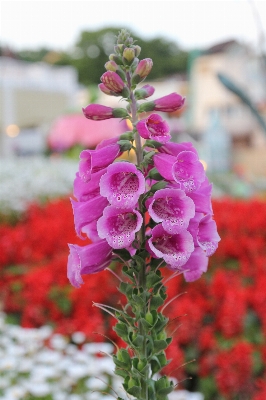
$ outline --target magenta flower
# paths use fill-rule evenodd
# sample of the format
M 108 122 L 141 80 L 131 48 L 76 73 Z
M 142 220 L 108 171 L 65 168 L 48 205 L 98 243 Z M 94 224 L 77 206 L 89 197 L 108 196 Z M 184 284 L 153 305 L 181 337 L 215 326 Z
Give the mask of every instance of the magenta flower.
M 135 233 L 140 230 L 143 220 L 141 215 L 138 211 L 134 210 L 122 210 L 112 206 L 109 206 L 104 209 L 103 216 L 98 220 L 97 227 L 99 236 L 103 239 L 106 239 L 108 243 L 112 248 L 117 249 L 126 248 L 131 245 L 135 238 Z
M 112 205 L 118 208 L 129 209 L 134 207 L 138 201 L 140 195 L 145 192 L 145 179 L 142 173 L 137 169 L 135 165 L 127 162 L 117 162 L 112 164 L 107 167 L 107 171 L 102 177 L 100 181 L 100 191 L 101 195 L 106 197 L 111 204 Z
M 203 166 L 199 160 L 197 155 L 193 152 L 189 151 L 182 151 L 176 157 L 166 154 L 159 153 L 154 156 L 154 164 L 158 171 L 165 179 L 170 181 L 173 180 L 178 183 L 180 188 L 186 192 L 191 192 L 197 190 L 205 179 L 205 172 Z
M 152 86 L 148 84 L 146 86 L 145 84 L 142 88 L 135 90 L 134 95 L 137 100 L 140 100 L 145 99 L 153 95 L 155 91 L 155 88 Z
M 180 95 L 176 93 L 172 93 L 170 94 L 155 100 L 141 104 L 139 108 L 139 112 L 157 111 L 166 112 L 173 112 L 179 110 L 184 105 L 185 99 Z
M 79 174 L 77 172 L 74 182 L 73 189 L 73 193 L 75 197 L 77 200 L 82 202 L 87 201 L 91 199 L 100 194 L 100 189 L 99 184 L 101 176 L 106 172 L 106 168 L 103 169 L 98 171 L 92 174 L 89 182 L 85 182 L 84 180 L 80 178 Z
M 112 71 L 107 71 L 102 75 L 100 79 L 104 86 L 110 91 L 116 94 L 121 94 L 125 86 L 125 85 L 122 79 L 116 72 Z
M 82 109 L 84 116 L 88 119 L 98 121 L 104 120 L 112 118 L 124 118 L 128 116 L 128 115 L 127 111 L 123 108 L 113 108 L 102 105 L 96 104 L 91 104 L 84 108 Z
M 149 247 L 154 254 L 159 258 L 163 258 L 166 263 L 170 265 L 172 269 L 178 269 L 186 263 L 194 249 L 193 239 L 190 233 L 186 230 L 178 234 L 171 234 L 167 232 L 162 228 L 164 227 L 160 224 L 152 229 L 152 235 L 148 242 Z
M 100 240 L 102 240 L 101 239 L 98 234 L 97 225 L 97 221 L 95 218 L 93 221 L 88 224 L 83 226 L 82 229 L 82 233 L 86 235 L 92 242 L 96 242 Z
M 165 231 L 170 234 L 178 234 L 185 230 L 188 227 L 190 219 L 195 216 L 195 206 L 193 201 L 188 197 L 186 195 L 184 191 L 177 189 L 163 189 L 156 191 L 153 197 L 148 209 L 150 215 L 155 222 L 162 222 L 162 225 Z
M 194 218 L 190 220 L 188 231 L 192 234 L 194 241 L 195 246 L 199 246 L 205 252 L 206 256 L 211 256 L 216 250 L 218 246 L 218 242 L 220 241 L 220 237 L 217 231 L 217 227 L 215 222 L 209 214 L 205 215 L 201 213 L 196 213 Z
M 195 249 L 186 263 L 182 267 L 184 277 L 187 282 L 191 282 L 196 280 L 200 278 L 203 273 L 207 271 L 208 263 L 209 259 L 208 258 L 204 252 L 200 247 L 196 247 Z
M 169 155 L 176 156 L 183 151 L 191 151 L 198 155 L 197 150 L 196 150 L 191 142 L 185 142 L 179 143 L 169 142 L 160 147 L 158 150 L 160 153 L 164 153 Z
M 151 114 L 148 118 L 141 120 L 136 124 L 136 128 L 141 137 L 145 139 L 149 139 L 157 141 L 161 143 L 165 143 L 169 141 L 171 138 L 170 133 L 170 129 L 168 124 L 160 115 L 156 114 Z
M 84 226 L 92 222 L 102 216 L 103 211 L 108 204 L 108 202 L 106 198 L 99 195 L 99 196 L 93 198 L 88 201 L 82 202 L 78 202 L 71 199 L 72 209 L 73 207 L 74 219 L 75 227 L 77 235 L 81 238 L 83 238 L 81 233 Z
M 195 211 L 201 213 L 213 215 L 213 211 L 211 202 L 212 184 L 210 184 L 207 177 L 205 177 L 205 181 L 201 184 L 200 188 L 195 191 L 191 192 L 187 194 L 193 201 L 195 205 Z
M 92 174 L 106 167 L 113 162 L 120 153 L 120 146 L 116 143 L 108 146 L 93 150 L 83 150 L 80 154 L 79 171 L 79 175 L 81 179 L 85 182 L 90 181 Z
M 70 253 L 68 259 L 67 272 L 67 276 L 70 282 L 73 286 L 78 288 L 83 283 L 83 279 L 81 277 L 82 274 L 90 274 L 98 272 L 106 268 L 110 263 L 112 255 L 112 249 L 104 239 L 102 241 L 82 247 L 77 245 L 69 244 Z
M 204 250 L 207 256 L 211 256 L 216 250 L 218 246 L 218 242 L 221 240 L 217 230 L 216 222 L 214 221 L 210 215 L 206 215 L 200 220 L 199 224 L 198 237 L 198 243 L 200 247 Z

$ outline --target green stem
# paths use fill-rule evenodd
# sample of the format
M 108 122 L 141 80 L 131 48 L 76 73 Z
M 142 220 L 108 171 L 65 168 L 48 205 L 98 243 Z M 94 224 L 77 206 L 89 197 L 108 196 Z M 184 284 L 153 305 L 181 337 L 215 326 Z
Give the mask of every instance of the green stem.
M 137 166 L 140 167 L 143 160 L 143 152 L 140 135 L 139 134 L 135 127 L 138 121 L 137 108 L 137 103 L 133 92 L 131 88 L 131 77 L 129 73 L 127 73 L 127 79 L 128 85 L 130 92 L 131 108 L 132 122 L 134 128 L 135 134 L 136 152 L 137 162 Z M 142 195 L 139 200 L 139 210 L 143 218 L 142 228 L 140 229 L 139 238 L 140 245 L 143 246 L 145 239 L 145 217 L 142 202 Z M 146 264 L 144 264 L 140 272 L 139 277 L 139 285 L 138 290 L 142 289 L 144 293 L 147 290 L 146 285 Z M 147 382 L 149 378 L 149 370 L 141 380 L 142 399 L 148 400 L 148 386 Z M 147 359 L 146 333 L 142 325 L 138 325 L 140 335 L 144 336 L 142 351 L 140 353 L 144 359 Z M 143 311 L 145 316 L 147 312 L 147 304 L 145 301 L 145 306 Z

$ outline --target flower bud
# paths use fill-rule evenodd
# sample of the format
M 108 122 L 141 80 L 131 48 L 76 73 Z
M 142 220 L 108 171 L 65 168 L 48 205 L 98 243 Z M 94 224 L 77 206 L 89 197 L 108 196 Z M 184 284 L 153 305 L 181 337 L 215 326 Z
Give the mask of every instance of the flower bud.
M 141 51 L 141 47 L 137 45 L 135 45 L 134 48 L 135 52 L 135 56 L 138 57 L 140 55 Z
M 145 361 L 141 360 L 139 360 L 137 366 L 138 371 L 143 371 L 141 370 L 145 367 L 147 363 Z
M 109 56 L 109 60 L 112 61 L 113 61 L 117 64 L 119 65 L 123 65 L 123 62 L 122 57 L 119 56 L 115 54 L 110 54 Z
M 147 102 L 140 105 L 138 111 L 141 112 L 155 111 L 168 112 L 173 112 L 181 108 L 185 102 L 185 98 L 184 98 L 180 95 L 176 93 L 171 93 L 171 94 L 155 100 L 153 101 Z
M 109 61 L 105 63 L 105 68 L 107 71 L 111 71 L 116 72 L 118 68 L 118 65 L 114 62 L 116 61 Z
M 133 42 L 133 38 L 131 37 L 129 32 L 125 29 L 121 29 L 117 37 L 117 45 L 123 44 L 128 45 L 132 44 Z
M 155 91 L 155 88 L 153 86 L 149 85 L 146 85 L 141 88 L 136 90 L 135 89 L 134 95 L 136 99 L 136 100 L 140 100 L 145 99 L 153 95 Z
M 138 83 L 146 78 L 152 69 L 153 63 L 152 59 L 148 58 L 140 61 L 136 68 L 132 78 L 132 82 L 134 83 Z
M 135 57 L 135 53 L 134 48 L 130 48 L 128 47 L 126 48 L 125 48 L 123 52 L 123 56 L 127 64 L 130 65 L 133 61 Z
M 115 46 L 114 49 L 116 53 L 120 55 L 121 54 L 122 54 L 125 47 L 125 45 L 123 44 L 119 44 Z
M 112 96 L 120 96 L 120 94 L 118 94 L 110 90 L 102 83 L 98 85 L 98 88 L 105 94 Z
M 84 116 L 88 119 L 97 121 L 104 120 L 112 118 L 124 118 L 128 117 L 128 114 L 125 108 L 113 108 L 98 104 L 91 104 L 87 106 L 87 107 L 82 109 Z
M 107 71 L 100 77 L 101 81 L 105 86 L 106 88 L 115 93 L 120 94 L 123 90 L 125 86 L 125 85 L 121 77 L 115 72 L 111 71 Z
M 151 325 L 153 324 L 153 317 L 151 313 L 152 312 L 147 312 L 145 316 L 145 320 Z

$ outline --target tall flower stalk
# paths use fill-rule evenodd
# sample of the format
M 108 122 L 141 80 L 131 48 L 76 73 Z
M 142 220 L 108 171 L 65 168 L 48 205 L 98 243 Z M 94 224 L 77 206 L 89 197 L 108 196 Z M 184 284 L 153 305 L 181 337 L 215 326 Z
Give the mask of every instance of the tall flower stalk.
M 69 245 L 68 277 L 72 285 L 79 287 L 83 282 L 81 275 L 95 273 L 107 268 L 115 259 L 123 264 L 119 291 L 125 295 L 127 304 L 118 310 L 100 303 L 96 305 L 114 316 L 117 320 L 114 330 L 127 346 L 120 349 L 113 356 L 116 374 L 123 377 L 125 392 L 135 400 L 167 400 L 168 396 L 174 389 L 174 383 L 159 372 L 169 363 L 164 352 L 172 340 L 166 330 L 169 320 L 163 314 L 167 296 L 161 269 L 166 267 L 173 271 L 174 276 L 182 273 L 187 282 L 197 280 L 207 269 L 208 257 L 214 253 L 220 240 L 212 214 L 211 199 L 211 188 L 196 150 L 191 143 L 172 143 L 168 124 L 161 115 L 153 112 L 172 112 L 181 108 L 185 100 L 180 94 L 173 93 L 152 101 L 145 100 L 156 91 L 150 84 L 139 87 L 152 70 L 152 60 L 148 58 L 139 60 L 141 49 L 126 30 L 121 30 L 117 38 L 117 43 L 105 66 L 107 71 L 102 75 L 99 89 L 107 95 L 122 97 L 127 103 L 126 108 L 114 108 L 92 103 L 82 110 L 86 118 L 96 120 L 119 118 L 131 120 L 132 130 L 112 139 L 102 141 L 94 150 L 81 151 L 79 169 L 74 184 L 74 195 L 76 199 L 72 201 L 76 232 L 81 237 L 86 235 L 94 242 L 86 246 Z M 123 152 L 135 151 L 136 164 L 120 158 Z

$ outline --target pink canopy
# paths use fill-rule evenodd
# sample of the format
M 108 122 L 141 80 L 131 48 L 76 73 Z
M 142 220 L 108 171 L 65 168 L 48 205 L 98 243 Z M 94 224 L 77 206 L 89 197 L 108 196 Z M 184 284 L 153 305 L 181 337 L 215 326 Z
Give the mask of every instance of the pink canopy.
M 93 148 L 104 139 L 111 138 L 122 134 L 128 129 L 126 121 L 115 118 L 101 121 L 95 121 L 86 119 L 83 114 L 71 114 L 59 117 L 52 126 L 49 132 L 48 139 L 48 143 L 51 149 L 56 150 L 63 150 L 68 149 L 77 144 L 81 145 L 88 148 Z

